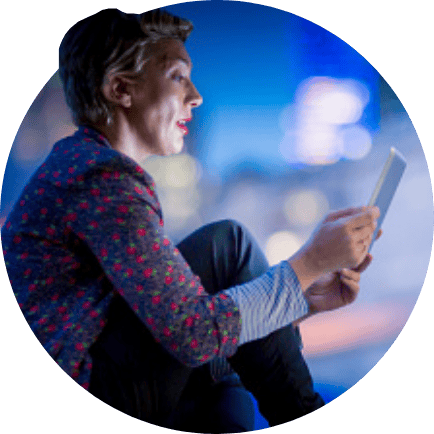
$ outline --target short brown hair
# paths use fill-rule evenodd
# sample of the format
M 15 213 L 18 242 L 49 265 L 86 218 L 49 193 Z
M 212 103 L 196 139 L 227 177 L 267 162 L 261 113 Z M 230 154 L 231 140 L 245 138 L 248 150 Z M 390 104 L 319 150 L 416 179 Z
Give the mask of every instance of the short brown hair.
M 180 39 L 184 43 L 194 27 L 190 21 L 174 16 L 163 10 L 158 9 L 140 14 L 128 14 L 115 9 L 106 9 L 76 23 L 66 34 L 61 43 L 59 51 L 59 71 L 67 103 L 72 112 L 74 122 L 78 125 L 91 125 L 103 123 L 108 124 L 112 119 L 112 111 L 102 92 L 102 86 L 108 73 L 121 72 L 133 77 L 141 74 L 150 55 L 150 46 L 162 38 Z

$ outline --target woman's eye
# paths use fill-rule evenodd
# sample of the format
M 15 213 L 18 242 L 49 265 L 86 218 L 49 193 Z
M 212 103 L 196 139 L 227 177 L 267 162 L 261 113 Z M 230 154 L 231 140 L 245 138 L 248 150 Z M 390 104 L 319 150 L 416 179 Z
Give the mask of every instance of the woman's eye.
M 185 77 L 182 75 L 174 75 L 173 78 L 176 81 L 181 82 Z

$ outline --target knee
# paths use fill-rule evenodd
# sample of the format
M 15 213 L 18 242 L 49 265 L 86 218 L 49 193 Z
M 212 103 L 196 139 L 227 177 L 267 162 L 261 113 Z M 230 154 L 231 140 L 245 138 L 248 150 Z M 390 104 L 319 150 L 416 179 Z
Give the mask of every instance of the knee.
M 258 244 L 245 226 L 237 221 L 232 219 L 227 219 L 213 223 L 207 227 L 208 234 L 212 241 L 212 247 L 213 255 L 219 265 L 219 269 L 224 270 L 223 274 L 226 276 L 225 284 L 225 288 L 238 284 L 244 283 L 263 274 L 268 268 L 268 263 L 266 258 Z
M 239 222 L 233 219 L 224 219 L 222 220 L 221 220 L 211 223 L 211 226 L 215 226 L 217 228 L 229 229 L 242 227 L 242 224 Z
M 242 238 L 251 239 L 252 237 L 248 230 L 244 225 L 237 221 L 233 219 L 225 219 L 212 223 L 211 225 L 215 234 L 216 235 L 225 239 L 231 241 Z
M 259 262 L 263 262 L 262 258 L 263 254 L 251 233 L 249 231 L 244 225 L 237 221 L 232 219 L 225 219 L 212 224 L 213 240 L 214 248 L 222 254 L 227 255 L 235 262 L 244 263 L 247 257 L 251 257 L 256 261 L 261 259 Z
M 246 250 L 250 250 L 255 244 L 253 237 L 246 227 L 238 221 L 231 219 L 227 219 L 218 221 L 211 224 L 212 237 L 215 248 L 218 250 L 237 256 Z

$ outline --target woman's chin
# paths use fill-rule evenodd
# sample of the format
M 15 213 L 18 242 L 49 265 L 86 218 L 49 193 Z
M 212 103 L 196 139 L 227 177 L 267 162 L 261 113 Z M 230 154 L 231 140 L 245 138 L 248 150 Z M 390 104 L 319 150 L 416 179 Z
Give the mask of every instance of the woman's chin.
M 175 143 L 167 150 L 167 154 L 165 155 L 176 155 L 182 152 L 182 151 L 184 147 L 184 143 L 182 142 L 180 143 Z

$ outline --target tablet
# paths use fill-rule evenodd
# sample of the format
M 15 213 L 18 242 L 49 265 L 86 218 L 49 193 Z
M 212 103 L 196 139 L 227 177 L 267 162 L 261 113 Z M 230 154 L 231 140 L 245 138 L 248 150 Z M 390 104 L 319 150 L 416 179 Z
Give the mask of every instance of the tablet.
M 381 214 L 377 222 L 377 226 L 372 239 L 375 240 L 377 233 L 381 226 L 402 176 L 407 164 L 403 156 L 399 151 L 392 147 L 390 150 L 389 156 L 384 166 L 380 176 L 370 200 L 367 206 L 378 206 Z M 369 250 L 371 250 L 374 241 L 372 241 Z

